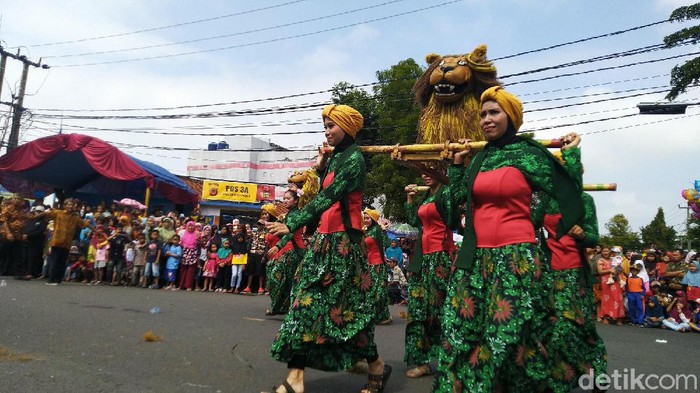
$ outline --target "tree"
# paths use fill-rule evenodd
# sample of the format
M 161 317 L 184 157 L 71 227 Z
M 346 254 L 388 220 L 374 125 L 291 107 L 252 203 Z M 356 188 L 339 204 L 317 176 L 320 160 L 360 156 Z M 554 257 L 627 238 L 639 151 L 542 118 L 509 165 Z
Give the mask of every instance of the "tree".
M 696 249 L 700 244 L 700 221 L 691 218 L 689 224 L 688 238 L 691 242 L 691 245 L 695 245 L 692 247 Z
M 676 230 L 666 225 L 664 212 L 662 208 L 659 207 L 656 215 L 650 223 L 650 224 L 641 228 L 640 227 L 642 239 L 645 245 L 656 244 L 657 247 L 663 249 L 671 249 L 676 243 Z
M 672 101 L 679 95 L 685 92 L 687 88 L 691 85 L 697 84 L 700 80 L 700 56 L 686 62 L 680 66 L 676 66 L 672 69 L 671 76 L 671 89 L 666 98 Z M 700 25 L 682 29 L 664 38 L 664 43 L 667 48 L 672 48 L 689 43 L 696 44 L 700 41 Z M 669 18 L 670 22 L 680 22 L 693 19 L 700 19 L 700 3 L 696 3 L 692 5 L 680 7 L 674 10 Z
M 611 218 L 609 222 L 605 224 L 605 228 L 608 230 L 609 234 L 601 237 L 601 244 L 609 246 L 617 245 L 627 249 L 636 250 L 642 247 L 641 246 L 639 235 L 630 229 L 629 222 L 623 214 L 617 214 Z

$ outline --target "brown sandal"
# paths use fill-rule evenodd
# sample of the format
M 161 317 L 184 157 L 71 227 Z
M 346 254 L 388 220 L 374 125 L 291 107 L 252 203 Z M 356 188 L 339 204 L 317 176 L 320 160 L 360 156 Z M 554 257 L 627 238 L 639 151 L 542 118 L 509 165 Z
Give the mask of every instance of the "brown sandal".
M 368 377 L 369 383 L 365 384 L 362 390 L 368 391 L 371 393 L 382 393 L 384 390 L 392 371 L 392 366 L 385 364 L 384 366 L 383 373 L 377 375 L 368 373 Z
M 417 366 L 408 370 L 407 369 L 406 375 L 407 377 L 412 378 L 420 378 L 420 377 L 432 375 L 433 373 L 432 367 L 428 364 L 424 364 L 424 365 Z
M 284 387 L 286 392 L 287 393 L 297 393 L 289 383 L 285 380 L 278 386 L 273 386 L 272 392 L 276 392 L 279 387 Z M 304 393 L 302 392 L 297 392 L 300 393 Z

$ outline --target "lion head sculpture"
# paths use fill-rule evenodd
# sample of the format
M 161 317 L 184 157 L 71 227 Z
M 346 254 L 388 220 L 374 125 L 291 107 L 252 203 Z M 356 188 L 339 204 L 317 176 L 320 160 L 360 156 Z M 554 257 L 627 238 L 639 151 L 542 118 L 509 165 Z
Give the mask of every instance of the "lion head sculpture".
M 418 125 L 418 143 L 442 143 L 446 141 L 456 141 L 460 139 L 484 140 L 479 125 L 479 100 L 482 93 L 491 86 L 501 85 L 497 79 L 495 66 L 486 57 L 487 45 L 480 45 L 469 54 L 440 56 L 434 53 L 425 57 L 429 66 L 413 87 L 416 100 L 421 107 L 421 114 Z
M 302 208 L 316 196 L 320 189 L 319 179 L 315 169 L 310 169 L 303 171 L 296 171 L 288 180 L 289 184 L 294 186 L 294 190 L 299 196 L 298 208 Z

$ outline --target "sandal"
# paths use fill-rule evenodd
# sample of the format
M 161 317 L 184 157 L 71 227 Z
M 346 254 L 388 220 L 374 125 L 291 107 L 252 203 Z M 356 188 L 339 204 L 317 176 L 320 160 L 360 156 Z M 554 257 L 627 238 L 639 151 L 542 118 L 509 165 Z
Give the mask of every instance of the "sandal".
M 368 378 L 369 382 L 363 386 L 363 390 L 369 391 L 371 393 L 382 393 L 384 390 L 392 371 L 392 367 L 385 363 L 383 373 L 378 375 L 368 373 Z
M 269 309 L 268 308 L 265 312 L 265 315 L 270 316 L 278 314 L 274 312 Z
M 377 323 L 379 325 L 390 325 L 394 322 L 393 321 L 392 317 L 390 317 Z
M 247 287 L 241 291 L 239 292 L 246 294 L 247 294 L 251 293 L 251 289 L 248 287 Z
M 259 294 L 257 295 L 264 295 L 265 293 L 264 289 L 258 289 L 257 293 Z
M 272 392 L 276 392 L 279 387 L 284 387 L 286 392 L 287 393 L 304 393 L 302 392 L 296 392 L 290 384 L 285 380 L 279 385 L 275 386 L 273 386 L 272 391 Z
M 424 365 L 417 366 L 408 370 L 407 369 L 406 375 L 407 377 L 412 378 L 420 378 L 420 377 L 432 375 L 433 373 L 432 367 L 428 364 L 424 364 Z

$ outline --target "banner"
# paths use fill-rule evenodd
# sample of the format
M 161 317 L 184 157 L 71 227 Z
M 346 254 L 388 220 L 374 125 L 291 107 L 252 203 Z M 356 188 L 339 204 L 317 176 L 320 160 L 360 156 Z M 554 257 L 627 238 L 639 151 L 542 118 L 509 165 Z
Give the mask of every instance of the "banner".
M 258 185 L 246 183 L 210 181 L 206 180 L 203 182 L 202 195 L 202 200 L 211 200 L 241 202 L 253 203 L 257 202 L 258 192 Z

